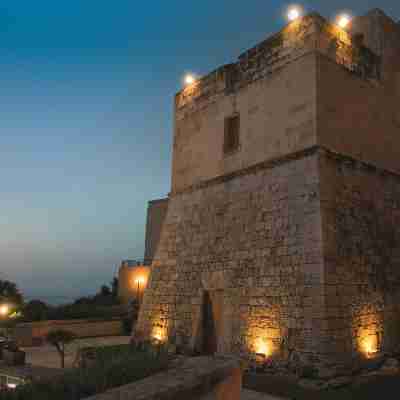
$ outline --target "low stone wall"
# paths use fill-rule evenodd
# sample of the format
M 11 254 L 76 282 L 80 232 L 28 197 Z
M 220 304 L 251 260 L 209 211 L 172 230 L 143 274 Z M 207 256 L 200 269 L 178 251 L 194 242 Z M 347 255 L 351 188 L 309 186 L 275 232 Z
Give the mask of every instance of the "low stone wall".
M 106 320 L 55 320 L 18 324 L 14 331 L 14 340 L 21 346 L 31 346 L 36 344 L 40 344 L 44 341 L 46 336 L 50 331 L 59 329 L 71 331 L 79 338 L 88 337 L 119 336 L 123 334 L 123 325 L 121 319 Z
M 165 372 L 160 373 L 140 381 L 108 391 L 108 392 L 88 398 L 87 400 L 170 400 L 240 400 L 242 381 L 242 374 L 240 362 L 232 358 L 224 357 L 199 357 L 188 359 L 176 365 Z

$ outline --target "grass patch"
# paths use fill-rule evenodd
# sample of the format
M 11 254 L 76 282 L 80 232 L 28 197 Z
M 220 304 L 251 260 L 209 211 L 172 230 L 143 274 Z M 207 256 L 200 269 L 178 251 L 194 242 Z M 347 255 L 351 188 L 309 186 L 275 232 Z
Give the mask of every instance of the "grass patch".
M 168 364 L 168 355 L 164 352 L 153 351 L 149 348 L 144 351 L 138 351 L 128 345 L 123 346 L 114 346 L 99 348 L 95 349 L 96 353 L 96 359 L 94 364 L 89 368 L 80 368 L 66 372 L 62 377 L 52 381 L 35 382 L 20 387 L 12 392 L 0 392 L 0 400 L 79 400 L 89 396 L 105 392 L 110 389 L 134 382 L 166 369 Z

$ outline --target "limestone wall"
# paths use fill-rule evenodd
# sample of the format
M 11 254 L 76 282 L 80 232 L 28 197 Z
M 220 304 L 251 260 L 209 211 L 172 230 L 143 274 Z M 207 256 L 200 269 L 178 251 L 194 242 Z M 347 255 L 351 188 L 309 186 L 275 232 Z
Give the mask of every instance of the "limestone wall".
M 342 156 L 326 153 L 321 158 L 321 198 L 324 251 L 324 275 L 326 298 L 326 313 L 327 319 L 323 335 L 333 356 L 341 357 L 364 358 L 368 350 L 372 353 L 379 351 L 393 352 L 400 336 L 400 177 L 376 168 Z
M 317 135 L 319 144 L 336 152 L 362 160 L 388 170 L 400 172 L 399 152 L 400 142 L 400 111 L 398 105 L 400 101 L 400 50 L 397 65 L 399 75 L 398 92 L 393 94 L 394 82 L 389 86 L 385 86 L 363 79 L 352 74 L 322 55 L 318 56 L 317 93 L 318 102 L 317 111 Z
M 356 85 L 360 85 L 355 77 L 361 73 L 378 87 L 378 61 L 367 70 L 362 60 L 356 57 L 358 50 L 348 33 L 316 14 L 311 14 L 288 25 L 281 31 L 241 55 L 236 63 L 223 66 L 177 94 L 175 102 L 175 122 L 172 177 L 172 192 L 177 192 L 203 181 L 240 170 L 264 161 L 302 150 L 317 144 L 317 129 L 323 133 L 325 126 L 317 126 L 321 119 L 326 120 L 326 115 L 316 115 L 322 95 L 327 109 L 331 110 L 329 92 L 318 88 L 319 83 L 334 85 L 332 102 L 336 105 L 339 100 L 335 94 L 339 89 L 341 97 Z M 228 156 L 223 153 L 224 120 L 235 113 L 240 115 L 240 143 L 239 150 Z M 350 88 L 345 90 L 340 76 L 332 80 L 329 71 L 323 75 L 324 69 L 317 65 L 317 56 L 321 54 L 353 82 Z M 356 105 L 342 100 L 342 104 L 347 104 L 349 113 Z
M 284 69 L 257 81 L 240 90 L 229 95 L 220 96 L 217 102 L 212 102 L 205 107 L 199 106 L 191 112 L 176 111 L 172 181 L 172 191 L 178 191 L 200 182 L 245 168 L 263 161 L 306 148 L 315 144 L 316 140 L 314 123 L 316 106 L 315 101 L 315 69 L 315 55 L 310 54 L 291 64 Z M 224 155 L 223 148 L 225 118 L 236 112 L 240 113 L 240 150 L 228 156 Z
M 290 332 L 291 339 L 301 353 L 312 355 L 321 352 L 319 335 L 323 313 L 322 281 L 323 277 L 318 166 L 316 155 L 303 153 L 261 165 L 240 174 L 209 182 L 196 190 L 183 193 L 171 197 L 167 215 L 139 319 L 138 328 L 149 336 L 162 340 L 175 340 L 195 348 L 200 345 L 201 311 L 204 290 L 222 293 L 222 329 L 219 333 L 218 351 L 252 352 L 265 352 L 271 355 L 278 351 L 280 340 Z
M 153 259 L 160 239 L 161 227 L 164 221 L 166 214 L 168 206 L 168 198 L 150 201 L 148 204 L 146 226 L 145 249 L 144 260 L 145 265 L 150 265 Z

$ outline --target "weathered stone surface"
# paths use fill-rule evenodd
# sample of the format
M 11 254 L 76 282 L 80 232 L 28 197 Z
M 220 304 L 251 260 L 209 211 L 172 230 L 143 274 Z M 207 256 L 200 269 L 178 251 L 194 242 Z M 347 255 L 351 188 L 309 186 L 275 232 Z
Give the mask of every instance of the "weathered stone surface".
M 205 398 L 215 400 L 240 400 L 241 386 L 241 367 L 239 361 L 232 358 L 221 357 L 217 358 L 198 357 L 196 358 L 183 360 L 165 372 L 157 374 L 140 381 L 111 390 L 105 393 L 90 397 L 86 400 L 168 400 L 172 399 L 181 400 L 191 399 L 196 400 L 200 400 Z
M 395 352 L 399 336 L 400 304 L 400 174 L 398 125 L 400 42 L 392 39 L 400 35 L 400 28 L 385 21 L 379 29 L 389 45 L 378 59 L 357 39 L 317 15 L 309 15 L 290 25 L 281 32 L 242 55 L 236 64 L 223 67 L 181 91 L 176 98 L 172 185 L 168 208 L 138 324 L 147 336 L 167 341 L 178 337 L 182 346 L 200 352 L 205 350 L 205 324 L 213 315 L 217 352 L 233 352 L 254 359 L 256 353 L 263 353 L 270 362 L 282 361 L 295 372 L 315 365 L 325 379 L 363 368 L 365 363 L 378 362 L 380 351 Z M 240 114 L 240 145 L 234 154 L 223 153 L 225 119 Z M 361 52 L 371 56 L 360 65 Z M 206 293 L 212 308 L 207 310 Z
M 318 184 L 318 159 L 315 154 L 272 168 L 264 169 L 228 182 L 212 185 L 197 191 L 171 197 L 170 204 L 148 290 L 145 295 L 144 307 L 139 324 L 150 336 L 160 329 L 168 337 L 174 332 L 188 341 L 198 336 L 200 328 L 202 296 L 205 290 L 222 292 L 223 300 L 222 324 L 224 328 L 219 337 L 218 350 L 222 352 L 238 351 L 257 352 L 258 339 L 265 340 L 272 354 L 277 352 L 284 332 L 290 328 L 298 351 L 318 353 L 318 342 L 313 340 L 320 332 L 318 321 L 322 316 L 322 294 L 321 287 L 322 257 Z M 193 211 L 200 216 L 197 221 L 192 219 Z M 174 265 L 168 266 L 172 259 Z
M 393 358 L 388 358 L 384 363 L 381 368 L 381 371 L 386 373 L 395 374 L 400 372 L 400 363 L 397 359 Z

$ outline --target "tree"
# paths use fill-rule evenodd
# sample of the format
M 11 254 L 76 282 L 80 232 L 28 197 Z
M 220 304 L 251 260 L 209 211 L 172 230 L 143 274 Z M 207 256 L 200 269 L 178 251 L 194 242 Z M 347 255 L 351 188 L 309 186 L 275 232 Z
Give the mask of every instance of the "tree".
M 112 291 L 112 296 L 115 298 L 119 297 L 118 296 L 118 288 L 119 282 L 117 277 L 114 277 L 111 283 Z
M 107 297 L 111 295 L 111 291 L 109 287 L 106 285 L 102 285 L 101 289 L 100 290 L 100 295 L 104 297 Z
M 0 302 L 3 301 L 9 302 L 17 308 L 23 304 L 23 297 L 18 288 L 16 284 L 10 281 L 4 280 L 0 280 Z
M 50 331 L 46 338 L 49 343 L 55 347 L 60 356 L 61 362 L 61 368 L 65 368 L 65 354 L 66 346 L 72 342 L 76 339 L 76 335 L 72 332 L 65 330 L 60 329 L 58 330 Z
M 47 320 L 50 312 L 50 308 L 47 304 L 40 300 L 32 300 L 24 306 L 23 310 L 23 314 L 24 320 L 29 321 L 38 321 Z

